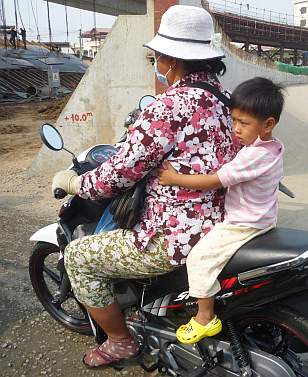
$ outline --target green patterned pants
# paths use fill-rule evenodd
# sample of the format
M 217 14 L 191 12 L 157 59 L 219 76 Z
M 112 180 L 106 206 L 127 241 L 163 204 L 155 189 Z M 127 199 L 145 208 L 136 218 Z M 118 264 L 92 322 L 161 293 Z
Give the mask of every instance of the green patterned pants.
M 115 278 L 145 278 L 167 273 L 175 268 L 170 264 L 163 236 L 158 234 L 152 239 L 145 250 L 141 251 L 136 248 L 132 241 L 132 233 L 128 230 L 124 232 L 121 228 L 113 231 L 99 233 L 99 234 L 88 236 L 73 241 L 66 247 L 65 254 L 65 264 L 75 296 L 82 303 L 92 307 L 105 307 L 113 302 L 112 284 L 110 279 Z

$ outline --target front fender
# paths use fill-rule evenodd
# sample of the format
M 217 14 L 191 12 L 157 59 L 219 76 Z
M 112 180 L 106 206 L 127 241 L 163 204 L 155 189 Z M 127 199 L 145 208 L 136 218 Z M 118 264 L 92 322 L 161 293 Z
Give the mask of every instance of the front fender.
M 58 227 L 58 223 L 54 223 L 40 229 L 36 232 L 30 237 L 30 241 L 39 241 L 46 242 L 59 246 L 57 239 L 57 235 L 56 231 Z

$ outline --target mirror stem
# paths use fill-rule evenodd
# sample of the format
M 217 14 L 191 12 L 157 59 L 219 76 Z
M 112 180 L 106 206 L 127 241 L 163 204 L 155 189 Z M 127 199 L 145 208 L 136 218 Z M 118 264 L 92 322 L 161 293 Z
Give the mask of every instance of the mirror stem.
M 63 147 L 62 149 L 66 151 L 73 156 L 73 159 L 76 159 L 76 157 L 74 153 Z

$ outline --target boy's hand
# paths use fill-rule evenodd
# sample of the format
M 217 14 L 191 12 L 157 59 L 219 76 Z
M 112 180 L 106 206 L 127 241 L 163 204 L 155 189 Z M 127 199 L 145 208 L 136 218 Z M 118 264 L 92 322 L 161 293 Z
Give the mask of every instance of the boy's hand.
M 164 169 L 160 169 L 158 170 L 159 182 L 162 185 L 177 185 L 177 180 L 178 174 L 177 172 L 170 163 L 169 161 L 164 161 L 163 164 Z

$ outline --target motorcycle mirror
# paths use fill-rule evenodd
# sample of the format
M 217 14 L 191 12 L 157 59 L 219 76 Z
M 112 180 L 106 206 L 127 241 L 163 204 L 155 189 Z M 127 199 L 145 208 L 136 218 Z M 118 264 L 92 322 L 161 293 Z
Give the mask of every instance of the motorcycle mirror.
M 154 96 L 150 95 L 146 95 L 142 97 L 139 102 L 139 109 L 142 111 L 149 105 L 155 101 L 157 99 Z
M 53 150 L 55 151 L 59 151 L 63 149 L 64 145 L 62 137 L 58 130 L 52 125 L 47 123 L 46 123 L 41 126 L 40 133 L 41 138 L 43 142 L 48 148 Z

